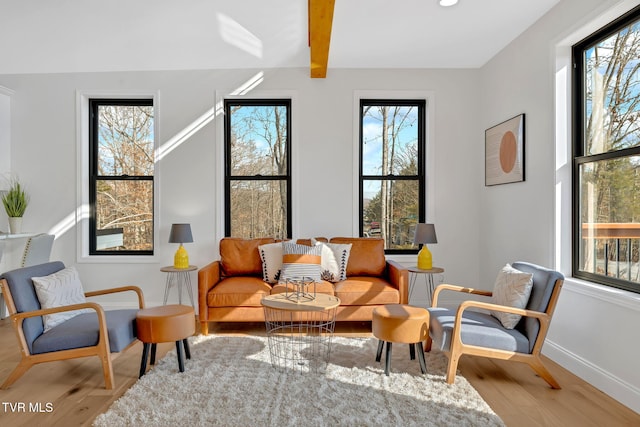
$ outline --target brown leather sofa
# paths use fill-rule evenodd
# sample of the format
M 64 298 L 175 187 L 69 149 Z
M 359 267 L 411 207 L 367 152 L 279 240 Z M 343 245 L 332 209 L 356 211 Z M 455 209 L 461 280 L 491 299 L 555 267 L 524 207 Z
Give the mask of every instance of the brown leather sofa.
M 208 334 L 208 322 L 257 322 L 264 321 L 264 312 L 260 301 L 264 296 L 285 291 L 282 283 L 272 285 L 263 280 L 263 268 L 258 247 L 264 244 L 277 242 L 274 238 L 251 239 L 225 238 L 220 241 L 220 260 L 213 261 L 198 271 L 198 290 L 199 320 L 201 324 L 201 331 L 204 335 Z M 316 286 L 316 292 L 336 295 L 342 301 L 336 312 L 336 321 L 371 321 L 373 308 L 387 304 L 408 304 L 408 270 L 396 262 L 385 258 L 383 239 L 365 238 L 337 237 L 328 241 L 332 243 L 352 244 L 346 270 L 347 279 L 336 283 L 323 281 Z M 308 240 L 298 240 L 298 243 L 309 244 Z

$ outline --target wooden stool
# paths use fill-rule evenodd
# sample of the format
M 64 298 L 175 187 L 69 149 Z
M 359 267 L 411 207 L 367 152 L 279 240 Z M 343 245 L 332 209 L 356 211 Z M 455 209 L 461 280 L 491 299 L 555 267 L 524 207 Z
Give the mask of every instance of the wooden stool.
M 428 338 L 429 313 L 423 308 L 399 304 L 390 304 L 381 307 L 377 307 L 373 310 L 372 325 L 372 330 L 373 334 L 379 341 L 376 357 L 376 361 L 380 362 L 381 357 L 385 342 L 387 346 L 385 358 L 385 374 L 389 376 L 392 348 L 392 342 L 410 344 L 410 356 L 411 360 L 415 360 L 415 347 L 418 346 L 418 351 L 419 361 L 422 373 L 426 374 L 426 364 L 422 342 Z
M 144 343 L 139 378 L 146 372 L 149 350 L 151 347 L 151 365 L 155 365 L 156 349 L 157 343 L 168 342 L 175 342 L 177 352 L 179 371 L 184 373 L 184 360 L 182 350 L 183 345 L 187 360 L 190 359 L 190 350 L 188 344 L 187 338 L 195 333 L 195 315 L 193 307 L 181 305 L 168 305 L 151 308 L 141 309 L 137 314 L 136 322 L 137 330 L 137 338 Z

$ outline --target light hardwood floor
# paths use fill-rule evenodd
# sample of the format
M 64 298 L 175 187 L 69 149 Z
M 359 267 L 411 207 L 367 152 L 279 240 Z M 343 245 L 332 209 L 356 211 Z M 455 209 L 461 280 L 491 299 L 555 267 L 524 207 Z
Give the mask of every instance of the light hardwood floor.
M 509 427 L 558 426 L 567 427 L 640 426 L 640 415 L 630 410 L 549 360 L 545 359 L 551 372 L 562 386 L 562 390 L 552 390 L 525 365 L 464 356 L 458 368 Z M 100 363 L 96 357 L 49 363 L 34 367 L 7 390 L 0 390 L 0 426 L 90 426 L 95 417 L 103 412 L 137 380 L 142 347 L 140 343 L 114 360 L 115 388 L 112 392 L 105 390 Z M 20 359 L 14 332 L 9 320 L 0 320 L 0 383 L 4 380 Z M 212 325 L 211 332 L 221 334 L 264 334 L 264 324 L 232 324 Z M 370 336 L 370 322 L 347 322 L 336 326 L 336 334 L 343 336 Z M 158 357 L 162 357 L 174 344 L 158 345 Z M 16 405 L 25 404 L 24 410 Z

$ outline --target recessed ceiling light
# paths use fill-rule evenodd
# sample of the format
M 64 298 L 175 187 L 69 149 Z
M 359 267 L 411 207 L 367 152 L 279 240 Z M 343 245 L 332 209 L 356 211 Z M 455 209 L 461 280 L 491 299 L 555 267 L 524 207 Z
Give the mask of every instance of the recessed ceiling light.
M 453 6 L 454 5 L 458 3 L 458 0 L 439 0 L 439 5 L 445 7 Z

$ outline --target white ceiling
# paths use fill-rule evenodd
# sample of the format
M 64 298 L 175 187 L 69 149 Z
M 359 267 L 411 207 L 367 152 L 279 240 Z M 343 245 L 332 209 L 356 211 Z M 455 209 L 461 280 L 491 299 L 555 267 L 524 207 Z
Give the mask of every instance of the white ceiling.
M 0 0 L 0 74 L 64 72 L 243 68 L 309 67 L 307 17 L 307 0 L 33 0 L 28 1 Z M 455 6 L 448 8 L 439 7 L 438 0 L 336 0 L 327 77 L 331 75 L 331 68 L 472 68 L 481 66 L 561 0 L 462 0 Z

